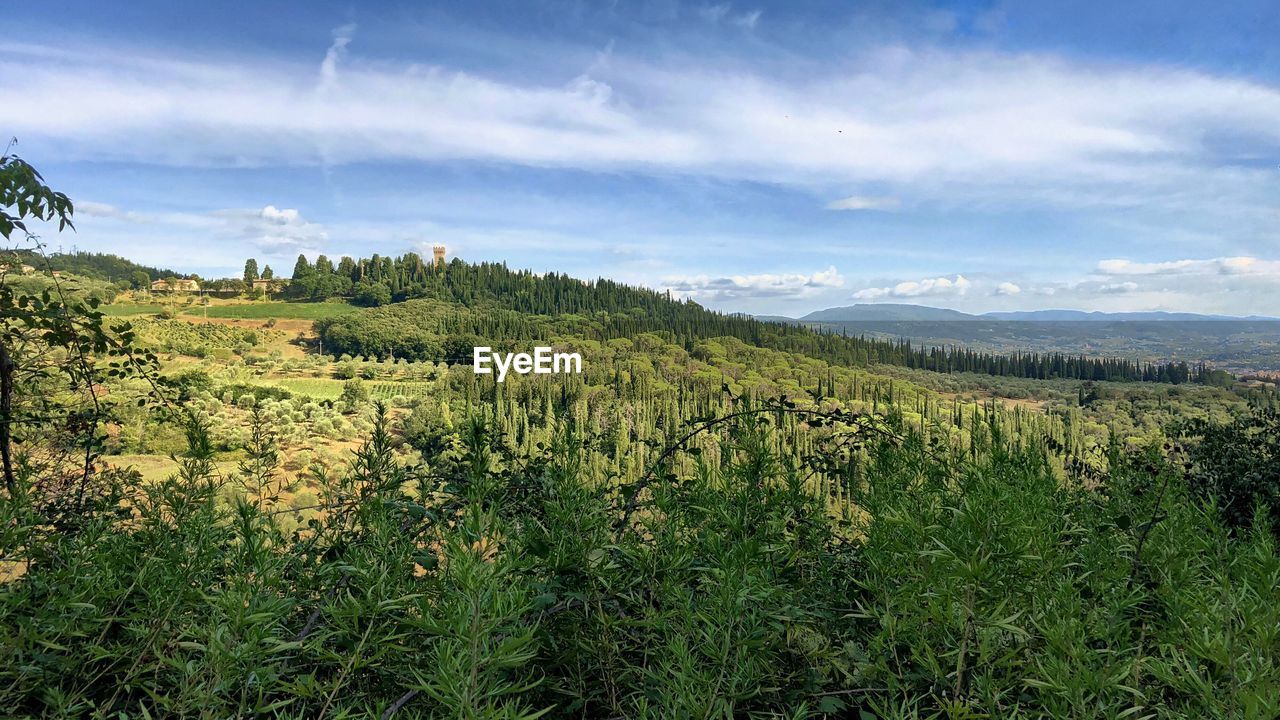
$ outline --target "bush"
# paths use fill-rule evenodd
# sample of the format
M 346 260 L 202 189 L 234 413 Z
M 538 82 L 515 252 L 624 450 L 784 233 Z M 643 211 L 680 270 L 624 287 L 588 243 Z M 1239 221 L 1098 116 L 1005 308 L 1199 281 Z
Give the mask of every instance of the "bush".
M 346 407 L 353 408 L 368 401 L 369 397 L 368 391 L 360 379 L 351 379 L 344 383 L 340 398 L 340 402 L 344 403 Z
M 353 305 L 369 307 L 375 307 L 387 304 L 392 300 L 390 291 L 384 284 L 362 281 L 353 286 L 351 301 Z
M 1202 420 L 1192 421 L 1181 429 L 1182 438 L 1188 442 L 1190 461 L 1188 480 L 1190 487 L 1199 497 L 1213 501 L 1231 528 L 1236 529 L 1252 527 L 1257 510 L 1280 537 L 1280 413 L 1273 410 L 1260 410 L 1226 424 L 1217 424 Z

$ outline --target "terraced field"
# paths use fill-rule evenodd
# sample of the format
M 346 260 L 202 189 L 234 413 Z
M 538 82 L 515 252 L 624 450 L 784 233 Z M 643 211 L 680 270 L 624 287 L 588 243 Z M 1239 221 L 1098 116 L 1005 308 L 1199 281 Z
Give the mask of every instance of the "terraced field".
M 281 387 L 296 395 L 306 396 L 319 400 L 337 400 L 341 395 L 346 380 L 323 378 L 277 378 L 267 377 L 256 380 L 257 384 Z M 364 381 L 364 385 L 371 399 L 388 401 L 395 397 L 415 398 L 428 396 L 436 384 L 429 382 L 401 381 Z
M 411 398 L 428 396 L 436 386 L 430 382 L 390 381 L 375 381 L 366 384 L 369 391 L 370 398 L 377 400 L 389 400 L 397 396 Z

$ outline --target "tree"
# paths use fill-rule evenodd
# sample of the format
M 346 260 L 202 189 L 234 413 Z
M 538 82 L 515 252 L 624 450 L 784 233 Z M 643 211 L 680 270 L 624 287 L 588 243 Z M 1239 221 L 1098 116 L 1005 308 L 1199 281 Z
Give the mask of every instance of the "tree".
M 391 292 L 384 284 L 361 281 L 354 286 L 351 302 L 356 305 L 374 307 L 391 303 Z
M 368 392 L 363 383 L 359 378 L 347 380 L 343 385 L 340 400 L 346 404 L 350 408 L 354 410 L 355 406 L 368 400 Z
M 292 275 L 292 280 L 296 282 L 305 280 L 313 275 L 314 271 L 311 265 L 304 254 L 299 254 Z
M 151 373 L 155 366 L 155 357 L 133 355 L 134 335 L 128 324 L 106 326 L 97 298 L 79 299 L 55 282 L 37 295 L 27 294 L 8 283 L 0 283 L 0 463 L 6 488 L 12 497 L 20 480 L 47 471 L 47 482 L 67 481 L 75 499 L 72 515 L 86 500 L 86 488 L 97 473 L 96 461 L 104 434 L 101 426 L 111 418 L 112 405 L 101 401 L 99 389 L 107 378 Z M 63 194 L 51 190 L 32 166 L 14 155 L 0 156 L 0 237 L 9 242 L 15 229 L 21 232 L 21 238 L 41 248 L 25 224 L 27 220 L 58 221 L 58 229 L 72 227 L 73 203 Z M 30 447 L 14 458 L 14 446 L 20 439 L 30 441 L 58 438 L 45 449 L 57 455 L 56 460 L 33 461 Z
M 348 256 L 343 256 L 340 260 L 336 272 L 339 274 L 354 281 L 355 277 L 356 265 L 352 258 Z
M 143 290 L 149 289 L 150 281 L 150 277 L 145 271 L 135 271 L 132 275 L 131 284 L 134 289 Z
M 253 281 L 259 278 L 258 267 L 256 259 L 251 258 L 246 261 L 243 276 L 243 280 L 247 285 L 251 285 Z
M 274 273 L 270 265 L 266 265 L 263 270 L 261 275 L 261 279 L 270 280 L 274 279 Z

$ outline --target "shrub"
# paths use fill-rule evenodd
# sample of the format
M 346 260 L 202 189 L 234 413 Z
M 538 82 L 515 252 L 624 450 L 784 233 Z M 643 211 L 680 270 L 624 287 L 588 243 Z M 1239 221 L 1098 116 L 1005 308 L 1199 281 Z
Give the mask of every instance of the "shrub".
M 1212 499 L 1230 527 L 1237 529 L 1251 527 L 1256 511 L 1260 511 L 1280 538 L 1280 413 L 1273 410 L 1258 410 L 1252 414 L 1240 417 L 1229 423 L 1217 424 L 1204 420 L 1193 421 L 1183 426 L 1180 433 L 1189 445 L 1190 465 L 1188 475 L 1189 487 L 1201 498 Z
M 363 383 L 360 379 L 351 379 L 344 383 L 340 400 L 343 403 L 348 407 L 355 407 L 368 401 L 369 397 L 368 392 Z

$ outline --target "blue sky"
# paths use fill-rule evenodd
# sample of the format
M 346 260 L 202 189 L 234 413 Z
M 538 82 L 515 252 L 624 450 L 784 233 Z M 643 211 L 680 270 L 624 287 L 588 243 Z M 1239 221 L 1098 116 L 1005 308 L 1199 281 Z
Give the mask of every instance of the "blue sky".
M 797 315 L 822 307 L 860 302 L 910 302 L 975 311 L 1022 308 L 1155 309 L 1274 315 L 1280 304 L 1280 27 L 1275 3 L 1103 2 L 546 2 L 478 3 L 272 2 L 177 3 L 139 0 L 125 4 L 63 2 L 56 16 L 9 4 L 0 9 L 0 134 L 19 138 L 17 150 L 78 203 L 76 234 L 44 237 L 48 245 L 115 252 L 151 264 L 212 276 L 236 275 L 250 255 L 286 274 L 296 256 L 394 254 L 442 243 L 460 257 L 668 288 L 718 309 Z

